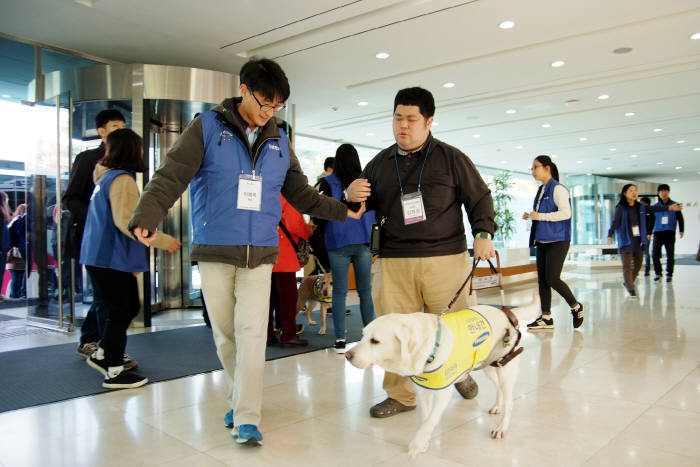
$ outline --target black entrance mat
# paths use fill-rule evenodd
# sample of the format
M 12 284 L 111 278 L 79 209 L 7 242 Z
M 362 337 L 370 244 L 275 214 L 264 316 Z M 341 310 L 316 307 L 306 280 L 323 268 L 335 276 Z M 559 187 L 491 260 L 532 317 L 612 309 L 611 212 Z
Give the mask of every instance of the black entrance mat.
M 0 412 L 55 402 L 110 391 L 101 387 L 101 376 L 76 354 L 77 343 L 69 343 L 0 353 L 0 372 L 2 379 L 0 386 Z M 139 374 L 148 377 L 151 383 L 217 370 L 222 368 L 217 356 L 210 329 L 202 325 L 172 330 L 129 335 L 127 349 L 130 356 L 139 362 Z M 317 334 L 319 327 L 307 327 L 301 337 L 309 340 L 309 346 L 298 348 L 281 348 L 277 346 L 268 347 L 265 359 L 270 360 L 331 347 L 334 343 L 332 317 L 328 314 L 328 333 L 322 337 Z M 351 306 L 352 313 L 347 318 L 348 339 L 353 342 L 360 339 L 362 326 L 359 307 Z M 313 320 L 320 321 L 318 309 L 312 316 Z M 306 324 L 306 317 L 300 317 L 299 321 Z

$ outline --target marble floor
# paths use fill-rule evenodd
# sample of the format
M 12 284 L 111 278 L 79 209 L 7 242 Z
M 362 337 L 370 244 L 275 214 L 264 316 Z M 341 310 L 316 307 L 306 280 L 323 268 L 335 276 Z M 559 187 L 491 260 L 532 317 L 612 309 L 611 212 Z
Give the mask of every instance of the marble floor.
M 526 333 L 511 429 L 504 440 L 491 440 L 488 434 L 496 419 L 487 413 L 496 393 L 481 371 L 474 375 L 481 388 L 476 400 L 462 400 L 456 391 L 433 437 L 429 451 L 411 462 L 405 449 L 419 422 L 417 410 L 386 419 L 369 418 L 368 407 L 384 398 L 381 369 L 357 370 L 328 349 L 266 363 L 262 430 L 265 440 L 261 449 L 236 446 L 221 419 L 228 409 L 221 371 L 146 386 L 0 414 L 0 466 L 218 466 L 222 465 L 269 466 L 517 466 L 700 466 L 700 296 L 697 266 L 679 266 L 672 284 L 639 278 L 639 300 L 626 299 L 619 270 L 596 272 L 577 270 L 565 274 L 577 298 L 586 305 L 585 324 L 574 332 L 567 307 L 557 297 L 553 311 L 556 327 L 552 332 Z M 535 283 L 524 283 L 507 289 L 508 303 L 517 304 L 529 302 Z M 480 302 L 497 303 L 498 296 L 481 295 Z M 192 316 L 170 317 L 171 321 L 196 319 Z

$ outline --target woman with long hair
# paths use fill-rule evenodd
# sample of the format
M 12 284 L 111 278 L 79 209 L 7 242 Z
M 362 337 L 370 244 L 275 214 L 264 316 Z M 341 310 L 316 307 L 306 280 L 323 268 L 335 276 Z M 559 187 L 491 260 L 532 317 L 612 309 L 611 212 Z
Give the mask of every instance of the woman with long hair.
M 128 223 L 139 198 L 139 192 L 134 173 L 144 171 L 142 139 L 130 129 L 118 129 L 109 134 L 106 141 L 105 154 L 96 167 L 94 173 L 95 186 L 89 206 L 80 254 L 80 263 L 85 265 L 96 291 L 102 298 L 107 316 L 101 339 L 95 352 L 87 358 L 87 364 L 104 375 L 103 387 L 113 389 L 133 388 L 143 386 L 149 380 L 125 369 L 123 360 L 127 337 L 126 330 L 140 309 L 136 273 L 149 270 L 146 247 L 136 240 L 128 228 Z M 181 247 L 181 242 L 162 232 L 155 232 L 151 244 L 155 247 L 165 249 L 172 253 Z
M 6 256 L 7 260 L 6 268 L 10 271 L 11 279 L 9 287 L 9 297 L 15 299 L 26 297 L 26 279 L 25 272 L 27 268 L 26 241 L 26 204 L 22 203 L 17 206 L 8 225 L 10 241 L 10 248 Z
M 333 278 L 332 310 L 335 338 L 334 350 L 338 353 L 344 353 L 346 342 L 346 299 L 348 291 L 348 279 L 349 265 L 353 265 L 363 325 L 366 325 L 373 320 L 375 315 L 371 292 L 370 274 L 373 256 L 369 248 L 371 228 L 375 220 L 374 211 L 368 211 L 359 220 L 347 219 L 343 222 L 327 221 L 325 228 L 325 241 Z M 334 171 L 320 182 L 319 191 L 340 201 L 345 201 L 344 191 L 362 172 L 359 156 L 354 146 L 346 143 L 337 148 L 334 164 Z
M 615 212 L 612 224 L 608 232 L 607 238 L 609 245 L 613 240 L 613 233 L 617 234 L 618 249 L 622 260 L 623 272 L 623 283 L 631 299 L 637 299 L 635 281 L 641 269 L 644 249 L 648 247 L 651 235 L 646 218 L 646 212 L 675 211 L 681 211 L 681 206 L 677 204 L 666 206 L 648 206 L 638 201 L 638 190 L 636 185 L 630 183 L 623 185 Z
M 570 245 L 571 237 L 571 208 L 569 191 L 559 181 L 558 169 L 549 156 L 541 154 L 534 159 L 531 171 L 534 178 L 541 183 L 533 204 L 533 211 L 523 214 L 523 219 L 532 219 L 530 246 L 536 246 L 536 260 L 542 315 L 535 321 L 527 325 L 529 330 L 553 329 L 554 323 L 551 314 L 551 289 L 557 291 L 570 306 L 574 328 L 580 327 L 584 320 L 584 307 L 575 297 L 568 286 L 560 277 Z

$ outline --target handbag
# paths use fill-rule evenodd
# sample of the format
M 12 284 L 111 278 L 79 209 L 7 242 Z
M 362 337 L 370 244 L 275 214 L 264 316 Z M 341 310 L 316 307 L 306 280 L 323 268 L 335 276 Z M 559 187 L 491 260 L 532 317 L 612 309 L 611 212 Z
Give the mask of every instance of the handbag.
M 280 220 L 279 226 L 290 241 L 296 252 L 297 257 L 299 264 L 303 267 L 309 262 L 311 254 L 314 252 L 310 244 L 304 239 L 300 238 L 298 243 L 293 240 L 293 238 L 282 222 Z

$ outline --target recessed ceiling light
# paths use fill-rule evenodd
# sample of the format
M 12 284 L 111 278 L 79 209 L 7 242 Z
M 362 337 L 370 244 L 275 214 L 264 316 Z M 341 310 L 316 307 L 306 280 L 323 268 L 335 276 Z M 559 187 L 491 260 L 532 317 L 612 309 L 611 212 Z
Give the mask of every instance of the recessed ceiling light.
M 556 159 L 560 156 L 556 154 L 552 154 L 551 157 L 555 159 Z
M 677 144 L 683 144 L 687 141 L 683 140 L 679 140 L 678 139 Z
M 610 98 L 611 97 L 607 94 L 602 94 L 598 96 L 598 99 L 601 100 L 606 100 Z
M 511 20 L 505 20 L 507 21 L 503 21 L 499 24 L 499 28 L 504 29 L 510 29 L 514 27 L 515 26 L 515 22 Z
M 692 150 L 696 151 L 700 151 L 700 147 L 697 147 Z
M 524 147 L 523 145 L 519 145 L 514 147 L 517 149 L 519 149 L 519 150 L 524 148 Z
M 700 32 L 697 32 L 693 34 L 689 37 L 693 40 L 700 40 Z
M 656 128 L 652 130 L 654 131 L 652 132 L 661 132 L 664 130 L 660 128 Z
M 552 61 L 551 66 L 556 68 L 561 67 L 565 65 L 565 61 L 561 60 L 557 60 L 553 62 Z
M 582 164 L 584 162 L 580 160 L 579 160 L 575 162 L 578 164 Z
M 507 160 L 503 160 L 502 159 L 501 164 L 506 164 L 509 162 Z
M 514 109 L 509 109 L 504 113 L 511 114 L 515 114 L 516 112 L 516 110 Z
M 676 166 L 675 169 L 678 170 L 682 169 L 684 167 L 680 166 Z
M 370 137 L 375 135 L 374 133 L 370 132 L 365 135 Z
M 439 122 L 435 121 L 433 121 L 432 126 L 439 126 L 440 124 Z
M 584 142 L 588 140 L 588 138 L 586 137 L 582 137 L 578 139 L 580 140 L 578 141 Z
M 631 52 L 633 49 L 629 47 L 621 47 L 613 50 L 613 53 L 618 54 L 623 54 Z
M 476 138 L 480 138 L 480 134 L 473 134 L 472 137 L 476 139 Z
M 676 178 L 672 180 L 674 181 L 672 182 L 677 182 L 680 180 Z
M 443 84 L 443 87 L 448 88 L 453 88 L 455 85 L 455 83 L 449 82 Z
M 617 149 L 613 147 L 614 148 L 609 148 L 609 151 L 613 152 L 617 150 Z
M 375 57 L 378 59 L 385 59 L 389 58 L 390 55 L 388 53 L 384 52 L 380 52 L 375 55 Z
M 612 170 L 612 167 L 607 167 L 606 170 Z
M 361 101 L 356 104 L 359 106 L 367 106 L 369 103 L 365 101 Z
M 542 128 L 551 128 L 551 124 L 547 123 L 543 123 L 545 124 L 542 124 Z
M 637 154 L 634 154 L 630 155 L 630 158 L 637 158 L 638 156 Z
M 663 165 L 663 162 L 659 161 L 658 163 L 657 161 L 657 165 Z
M 628 117 L 635 116 L 635 112 L 629 112 L 625 113 L 625 116 Z

